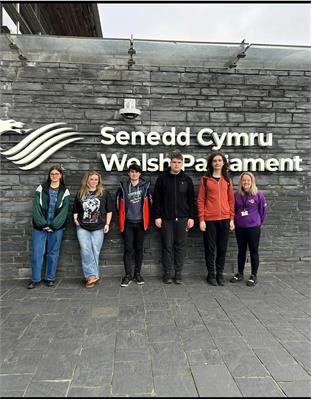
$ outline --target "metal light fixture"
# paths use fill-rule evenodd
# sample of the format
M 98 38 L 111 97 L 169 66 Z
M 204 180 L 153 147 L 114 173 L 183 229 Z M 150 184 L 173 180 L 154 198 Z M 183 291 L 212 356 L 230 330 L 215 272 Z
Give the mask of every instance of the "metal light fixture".
M 134 46 L 133 35 L 131 35 L 130 43 L 130 47 L 128 51 L 128 53 L 130 56 L 129 60 L 128 61 L 128 68 L 130 69 L 135 63 L 134 58 L 133 60 L 133 55 L 136 54 L 136 51 L 133 46 Z
M 236 68 L 239 60 L 246 57 L 246 52 L 252 44 L 246 45 L 245 40 L 244 38 L 243 40 L 240 44 L 240 48 L 241 48 L 239 52 L 235 57 L 234 59 L 229 62 L 228 67 L 229 68 Z
M 136 108 L 136 103 L 135 99 L 124 99 L 124 108 L 120 109 L 119 112 L 125 119 L 134 119 L 141 114 L 141 111 L 140 110 Z

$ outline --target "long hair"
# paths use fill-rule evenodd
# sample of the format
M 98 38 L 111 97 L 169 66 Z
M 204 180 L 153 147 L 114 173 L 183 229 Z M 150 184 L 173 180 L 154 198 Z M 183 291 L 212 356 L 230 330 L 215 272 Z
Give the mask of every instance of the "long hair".
M 245 195 L 245 192 L 243 188 L 242 187 L 242 178 L 246 175 L 248 175 L 251 179 L 251 186 L 249 191 L 252 195 L 256 195 L 258 191 L 256 184 L 256 180 L 254 175 L 250 172 L 246 171 L 241 174 L 239 178 L 238 186 L 239 190 L 238 188 L 239 193 L 243 196 Z
M 81 186 L 79 194 L 80 194 L 80 198 L 82 198 L 86 196 L 88 194 L 89 190 L 88 184 L 88 180 L 90 176 L 95 175 L 98 177 L 98 182 L 95 193 L 97 197 L 101 197 L 103 194 L 105 190 L 102 182 L 102 178 L 98 171 L 93 170 L 89 170 L 91 171 L 86 172 L 82 180 Z
M 223 160 L 224 164 L 221 172 L 222 175 L 228 182 L 229 178 L 229 164 L 224 154 L 218 151 L 215 151 L 211 153 L 207 161 L 207 169 L 206 176 L 210 177 L 213 176 L 213 167 L 212 162 L 213 164 L 213 159 L 217 156 L 221 156 Z
M 61 175 L 60 182 L 60 186 L 61 186 L 65 187 L 64 176 L 63 170 L 60 165 L 53 165 L 49 170 L 46 182 L 46 185 L 49 187 L 51 183 L 51 179 L 50 175 L 53 170 L 57 170 Z

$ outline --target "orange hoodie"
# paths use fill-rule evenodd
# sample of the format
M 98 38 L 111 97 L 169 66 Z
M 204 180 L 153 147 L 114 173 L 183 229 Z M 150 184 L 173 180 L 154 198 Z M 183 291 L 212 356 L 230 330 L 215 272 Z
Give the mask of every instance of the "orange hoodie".
M 211 177 L 202 177 L 200 181 L 197 201 L 199 221 L 214 221 L 227 219 L 234 220 L 234 194 L 231 178 L 229 184 L 226 179 L 222 176 L 219 181 L 218 181 Z

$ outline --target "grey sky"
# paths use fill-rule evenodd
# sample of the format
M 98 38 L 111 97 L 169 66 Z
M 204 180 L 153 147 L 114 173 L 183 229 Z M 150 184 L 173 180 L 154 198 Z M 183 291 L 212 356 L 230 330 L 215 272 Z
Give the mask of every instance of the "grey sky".
M 238 4 L 157 4 L 98 4 L 104 38 L 130 38 L 131 33 L 137 39 L 183 40 L 188 41 L 219 42 L 239 42 L 245 38 L 247 42 L 271 44 L 311 45 L 311 4 L 287 4 L 283 3 L 273 4 L 260 4 L 256 3 Z

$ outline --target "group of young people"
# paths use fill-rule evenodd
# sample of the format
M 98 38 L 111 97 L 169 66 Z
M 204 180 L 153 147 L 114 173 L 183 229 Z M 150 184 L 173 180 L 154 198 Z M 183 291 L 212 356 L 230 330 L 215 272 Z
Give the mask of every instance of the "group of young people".
M 161 233 L 162 249 L 163 284 L 182 283 L 182 275 L 188 231 L 194 226 L 195 210 L 195 198 L 193 181 L 183 170 L 183 155 L 177 150 L 170 155 L 170 167 L 158 177 L 151 195 L 150 184 L 141 177 L 142 170 L 138 164 L 131 164 L 128 169 L 128 178 L 120 184 L 116 194 L 116 207 L 119 217 L 119 228 L 124 240 L 124 250 L 123 257 L 125 274 L 121 281 L 121 286 L 126 288 L 133 280 L 138 284 L 143 284 L 144 280 L 141 271 L 143 262 L 144 238 L 152 220 Z M 251 275 L 247 282 L 248 287 L 256 285 L 259 262 L 258 252 L 261 228 L 267 213 L 267 205 L 264 195 L 257 189 L 254 175 L 250 172 L 243 172 L 239 178 L 238 190 L 234 192 L 232 180 L 229 176 L 229 166 L 226 157 L 220 152 L 213 152 L 208 159 L 206 175 L 200 179 L 197 201 L 199 227 L 203 234 L 203 238 L 208 284 L 215 286 L 223 286 L 225 282 L 223 274 L 229 235 L 229 231 L 235 230 L 238 247 L 238 271 L 229 282 L 243 281 L 247 249 L 249 249 L 251 262 Z M 55 286 L 57 265 L 64 228 L 69 215 L 70 193 L 64 182 L 64 176 L 61 166 L 55 165 L 50 168 L 46 182 L 36 189 L 33 208 L 32 255 L 32 279 L 27 288 L 32 289 L 40 284 L 44 257 L 46 261 L 45 280 L 47 286 Z M 86 288 L 93 288 L 99 280 L 99 257 L 104 241 L 105 234 L 109 232 L 112 216 L 115 206 L 111 195 L 103 184 L 101 175 L 96 171 L 87 171 L 82 181 L 81 187 L 75 197 L 73 205 L 73 220 L 75 224 L 80 248 L 81 262 Z

